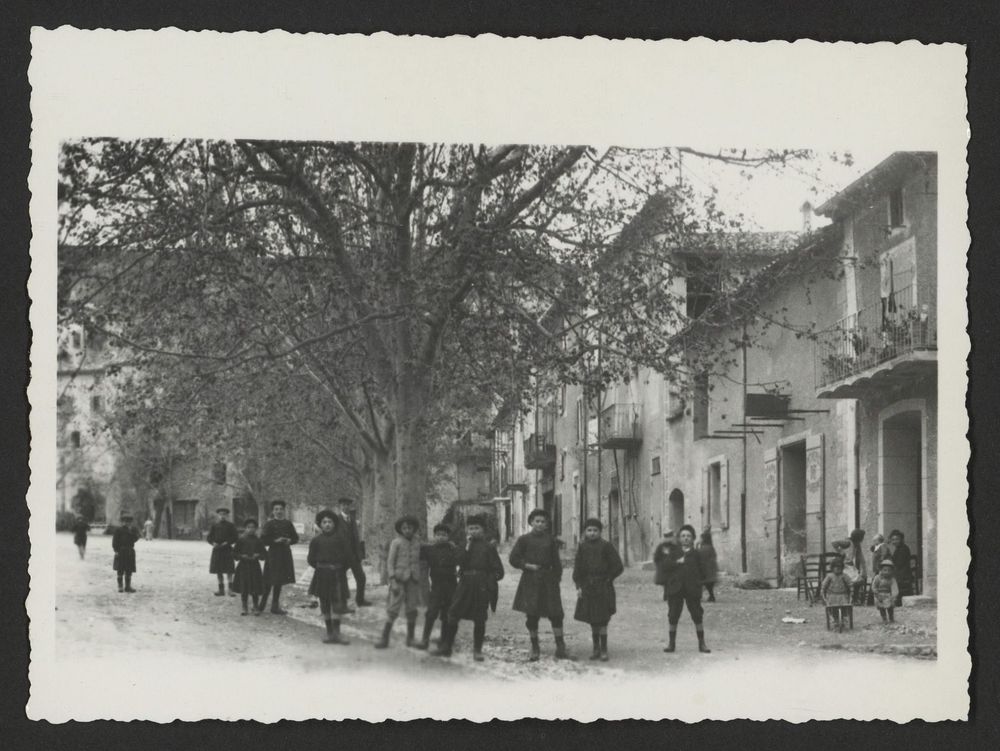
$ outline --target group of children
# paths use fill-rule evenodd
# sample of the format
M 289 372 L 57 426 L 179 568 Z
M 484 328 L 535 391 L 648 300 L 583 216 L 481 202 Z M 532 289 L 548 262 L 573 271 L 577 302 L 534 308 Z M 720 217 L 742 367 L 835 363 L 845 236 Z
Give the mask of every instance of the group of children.
M 821 586 L 821 596 L 831 615 L 835 629 L 839 632 L 844 632 L 846 609 L 855 602 L 852 582 L 844 572 L 845 566 L 843 559 L 838 557 L 831 562 L 831 570 L 824 579 Z M 884 624 L 895 622 L 894 609 L 900 593 L 894 572 L 895 567 L 892 560 L 884 559 L 879 562 L 879 572 L 873 579 L 870 585 L 874 604 L 878 610 Z

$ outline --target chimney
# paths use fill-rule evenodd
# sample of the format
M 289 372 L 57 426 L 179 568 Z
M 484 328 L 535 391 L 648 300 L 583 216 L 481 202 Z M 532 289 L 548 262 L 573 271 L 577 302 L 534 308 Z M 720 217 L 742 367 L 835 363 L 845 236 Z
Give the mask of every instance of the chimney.
M 807 199 L 800 208 L 800 212 L 802 213 L 802 233 L 808 233 L 812 231 L 812 226 L 813 206 Z

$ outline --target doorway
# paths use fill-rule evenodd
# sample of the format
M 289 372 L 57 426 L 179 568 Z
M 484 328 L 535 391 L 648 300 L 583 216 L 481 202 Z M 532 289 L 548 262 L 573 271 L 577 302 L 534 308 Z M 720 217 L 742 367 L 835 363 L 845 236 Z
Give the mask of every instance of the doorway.
M 806 444 L 804 440 L 781 447 L 779 463 L 780 479 L 780 520 L 781 558 L 803 555 L 807 553 L 806 482 Z
M 680 489 L 675 488 L 670 494 L 668 500 L 667 527 L 662 531 L 672 530 L 676 532 L 685 522 L 684 495 Z
M 887 538 L 892 530 L 900 530 L 904 535 L 904 539 L 916 559 L 917 572 L 923 572 L 923 541 L 922 514 L 923 510 L 922 467 L 922 414 L 918 409 L 899 413 L 882 421 L 882 432 L 880 465 L 881 505 L 880 510 L 879 529 Z

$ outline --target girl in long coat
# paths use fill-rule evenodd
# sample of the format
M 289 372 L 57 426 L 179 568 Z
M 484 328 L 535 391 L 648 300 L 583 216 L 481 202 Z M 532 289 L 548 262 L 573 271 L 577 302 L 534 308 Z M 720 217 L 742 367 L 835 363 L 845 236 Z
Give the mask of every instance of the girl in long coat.
M 442 630 L 440 646 L 433 654 L 446 657 L 451 655 L 459 621 L 472 620 L 474 625 L 474 660 L 483 661 L 482 648 L 485 636 L 485 626 L 491 604 L 494 610 L 499 580 L 504 577 L 504 569 L 495 546 L 484 539 L 486 524 L 485 516 L 469 516 L 466 522 L 468 541 L 467 548 L 458 555 L 459 577 L 458 584 Z
M 258 525 L 256 519 L 249 518 L 244 521 L 244 535 L 239 538 L 234 547 L 233 554 L 236 561 L 234 578 L 230 589 L 241 594 L 242 615 L 248 615 L 248 599 L 251 597 L 255 615 L 259 615 L 258 603 L 265 590 L 261 564 L 267 554 L 266 547 L 257 535 Z
M 540 619 L 544 617 L 550 620 L 556 644 L 555 658 L 568 659 L 563 632 L 564 611 L 561 600 L 560 585 L 562 574 L 562 566 L 559 554 L 560 543 L 549 531 L 551 520 L 548 511 L 535 508 L 528 517 L 532 531 L 518 538 L 509 556 L 510 566 L 523 570 L 515 595 L 513 610 L 525 613 L 531 645 L 530 661 L 537 661 L 540 656 L 538 629 Z
M 212 547 L 210 561 L 209 572 L 217 575 L 218 585 L 216 596 L 225 596 L 224 577 L 228 582 L 230 596 L 235 596 L 232 586 L 235 569 L 232 546 L 237 542 L 239 535 L 236 527 L 229 519 L 229 508 L 221 507 L 217 509 L 218 521 L 213 524 L 209 531 L 206 540 Z
M 616 613 L 616 596 L 613 582 L 625 569 L 615 546 L 600 537 L 604 525 L 599 519 L 591 518 L 585 522 L 584 538 L 577 550 L 572 576 L 577 589 L 578 598 L 574 614 L 575 620 L 590 624 L 592 630 L 593 650 L 590 660 L 609 660 L 607 648 L 608 625 L 612 615 Z
M 72 528 L 74 535 L 74 544 L 77 546 L 80 559 L 84 559 L 90 526 L 82 516 L 78 516 Z
M 122 524 L 115 531 L 112 538 L 112 547 L 114 552 L 113 567 L 117 574 L 118 592 L 134 593 L 135 591 L 131 586 L 131 575 L 136 572 L 136 556 L 134 546 L 138 539 L 138 532 L 131 524 L 133 519 L 132 515 L 124 514 L 120 517 Z
M 264 568 L 265 592 L 259 608 L 262 612 L 266 605 L 269 594 L 273 596 L 270 613 L 284 615 L 288 613 L 280 608 L 280 593 L 283 585 L 295 583 L 296 579 L 290 545 L 298 543 L 299 539 L 293 524 L 285 518 L 286 503 L 282 501 L 275 501 L 271 503 L 272 511 L 272 518 L 266 521 L 260 538 L 269 550 Z
M 344 570 L 351 565 L 353 555 L 347 540 L 337 533 L 340 521 L 332 510 L 325 509 L 316 514 L 316 524 L 321 528 L 321 533 L 313 538 L 310 543 L 307 559 L 308 564 L 314 568 L 314 574 L 309 590 L 309 594 L 319 599 L 321 612 L 326 626 L 326 636 L 324 643 L 345 645 L 349 643 L 340 633 L 340 616 L 348 610 L 342 590 Z
M 718 571 L 717 554 L 713 544 L 711 533 L 708 529 L 702 533 L 700 543 L 697 549 L 697 553 L 700 560 L 703 576 L 703 584 L 708 595 L 707 602 L 715 602 L 714 587 L 718 579 Z
M 711 651 L 706 645 L 703 624 L 703 609 L 700 601 L 704 577 L 699 556 L 694 548 L 695 530 L 691 525 L 683 525 L 678 535 L 679 545 L 666 541 L 659 546 L 654 555 L 654 561 L 657 566 L 657 581 L 664 586 L 664 598 L 668 603 L 669 642 L 664 651 L 670 653 L 675 651 L 677 626 L 685 604 L 695 625 L 700 652 L 707 653 Z

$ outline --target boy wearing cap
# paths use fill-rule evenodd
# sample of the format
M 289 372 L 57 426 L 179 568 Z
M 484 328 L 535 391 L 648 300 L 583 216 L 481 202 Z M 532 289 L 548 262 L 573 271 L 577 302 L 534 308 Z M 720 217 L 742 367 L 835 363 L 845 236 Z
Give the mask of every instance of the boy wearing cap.
M 230 596 L 235 596 L 232 586 L 235 569 L 232 546 L 237 542 L 239 535 L 236 527 L 229 519 L 229 508 L 217 508 L 218 520 L 210 528 L 206 541 L 213 546 L 210 561 L 210 573 L 217 574 L 218 586 L 218 591 L 213 594 L 217 596 L 225 596 L 224 575 L 228 584 Z
M 138 539 L 138 531 L 132 526 L 133 516 L 126 513 L 120 516 L 121 524 L 115 531 L 112 538 L 112 547 L 114 552 L 113 567 L 116 573 L 119 592 L 131 593 L 136 592 L 131 586 L 131 577 L 136 570 L 136 556 L 134 546 Z
M 316 516 L 316 523 L 322 532 L 311 540 L 307 560 L 308 564 L 314 568 L 314 574 L 309 590 L 309 594 L 319 599 L 321 612 L 326 625 L 326 638 L 322 641 L 327 644 L 347 645 L 349 641 L 340 634 L 340 615 L 347 611 L 345 599 L 342 595 L 342 574 L 351 561 L 351 552 L 344 538 L 338 534 L 339 518 L 331 509 L 323 509 Z
M 406 646 L 415 646 L 415 631 L 418 609 L 421 604 L 420 579 L 420 543 L 414 538 L 420 522 L 412 515 L 405 515 L 396 521 L 395 526 L 397 536 L 390 544 L 387 559 L 387 569 L 389 576 L 389 590 L 387 602 L 386 619 L 380 639 L 374 645 L 378 650 L 388 647 L 392 627 L 401 610 L 405 607 L 407 622 L 407 633 Z
M 584 523 L 584 538 L 577 550 L 572 577 L 577 589 L 577 602 L 574 615 L 575 620 L 591 624 L 593 649 L 590 659 L 608 661 L 607 640 L 609 620 L 616 611 L 616 597 L 613 582 L 625 569 L 615 546 L 601 538 L 603 524 L 599 519 L 591 518 Z
M 284 615 L 288 613 L 280 608 L 280 595 L 282 586 L 296 582 L 292 556 L 290 546 L 297 543 L 299 539 L 293 524 L 285 518 L 286 505 L 284 501 L 275 501 L 271 503 L 272 517 L 265 522 L 261 536 L 262 541 L 268 549 L 264 570 L 265 591 L 258 610 L 263 612 L 270 594 L 272 598 L 270 613 Z
M 879 572 L 874 578 L 871 585 L 874 602 L 882 618 L 883 623 L 894 623 L 894 607 L 899 595 L 899 587 L 894 574 L 894 563 L 889 559 L 881 559 L 879 566 Z
M 457 585 L 456 568 L 459 562 L 459 551 L 454 543 L 450 541 L 451 529 L 447 524 L 439 523 L 433 528 L 434 544 L 421 545 L 420 558 L 428 566 L 431 585 L 422 638 L 415 646 L 419 649 L 428 649 L 430 636 L 436 619 L 440 616 L 443 634 L 448 611 L 454 597 Z
M 233 553 L 236 560 L 235 575 L 230 591 L 241 593 L 242 615 L 248 615 L 248 599 L 251 597 L 255 616 L 260 614 L 258 608 L 259 598 L 264 592 L 264 583 L 260 562 L 266 558 L 267 552 L 263 543 L 257 536 L 258 521 L 251 517 L 244 521 L 244 533 L 236 542 Z
M 542 509 L 534 509 L 527 518 L 532 531 L 519 537 L 510 553 L 509 562 L 514 568 L 521 569 L 522 573 L 514 599 L 513 609 L 526 614 L 526 624 L 531 644 L 529 661 L 537 661 L 540 656 L 538 629 L 540 619 L 544 617 L 550 620 L 556 644 L 555 659 L 569 659 L 563 635 L 564 612 L 561 600 L 560 585 L 562 573 L 558 539 L 549 533 L 550 514 Z
M 460 620 L 472 620 L 474 625 L 473 636 L 473 659 L 478 662 L 484 661 L 482 650 L 485 635 L 485 627 L 489 609 L 495 607 L 498 587 L 497 582 L 504 577 L 504 569 L 495 546 L 485 540 L 486 520 L 484 516 L 476 515 L 466 518 L 467 548 L 460 552 L 458 561 L 460 573 L 458 583 L 446 619 L 443 623 L 439 648 L 432 653 L 437 656 L 450 657 Z

